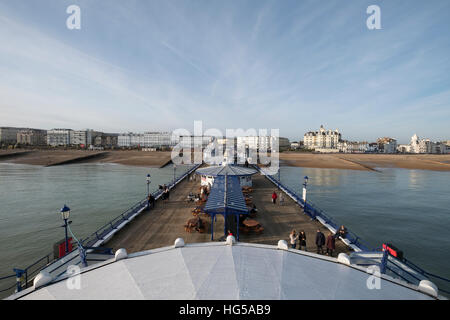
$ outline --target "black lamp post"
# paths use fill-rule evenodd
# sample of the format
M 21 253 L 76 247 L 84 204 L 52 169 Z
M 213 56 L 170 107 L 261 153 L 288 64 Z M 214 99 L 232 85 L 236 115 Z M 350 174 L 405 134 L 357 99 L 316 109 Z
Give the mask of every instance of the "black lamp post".
M 65 224 L 63 226 L 65 229 L 65 252 L 66 254 L 69 252 L 68 235 L 67 229 L 68 225 L 68 221 L 70 214 L 70 208 L 65 205 L 64 206 L 60 211 Z

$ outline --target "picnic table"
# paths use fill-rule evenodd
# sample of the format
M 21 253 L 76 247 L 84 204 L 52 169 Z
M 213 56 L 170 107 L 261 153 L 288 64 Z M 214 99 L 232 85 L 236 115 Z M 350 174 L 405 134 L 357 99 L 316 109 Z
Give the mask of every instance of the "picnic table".
M 243 226 L 239 230 L 246 234 L 251 232 L 258 233 L 258 234 L 263 232 L 264 230 L 264 229 L 259 222 L 253 219 L 246 219 L 242 222 Z
M 246 227 L 253 228 L 254 228 L 260 225 L 259 222 L 253 219 L 247 219 L 243 221 L 243 223 Z
M 194 230 L 197 226 L 197 224 L 198 218 L 192 218 L 188 220 L 184 227 L 185 227 L 185 231 L 190 233 L 190 231 L 191 233 L 193 228 Z M 202 222 L 202 226 L 198 231 L 198 232 L 203 233 L 205 230 L 205 221 L 201 219 L 200 219 Z

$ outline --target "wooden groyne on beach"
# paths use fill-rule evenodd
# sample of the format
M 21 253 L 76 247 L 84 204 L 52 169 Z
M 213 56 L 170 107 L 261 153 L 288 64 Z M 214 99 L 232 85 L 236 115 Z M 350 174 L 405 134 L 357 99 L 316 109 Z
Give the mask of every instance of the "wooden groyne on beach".
M 108 155 L 108 152 L 98 152 L 100 153 L 91 154 L 83 156 L 73 158 L 66 160 L 61 161 L 52 163 L 47 165 L 47 167 L 56 166 L 66 165 L 71 164 L 82 163 L 94 160 L 98 160 L 103 159 Z

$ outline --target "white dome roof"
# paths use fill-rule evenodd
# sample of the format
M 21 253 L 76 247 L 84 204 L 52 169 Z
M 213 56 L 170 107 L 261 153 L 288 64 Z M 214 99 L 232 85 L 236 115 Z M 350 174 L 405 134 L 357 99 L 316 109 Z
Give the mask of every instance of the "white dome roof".
M 76 290 L 69 290 L 65 279 L 34 291 L 28 289 L 19 296 L 23 299 L 243 299 L 263 300 L 267 299 L 432 299 L 429 296 L 395 282 L 382 279 L 380 289 L 367 289 L 367 279 L 372 276 L 359 267 L 353 267 L 338 263 L 336 259 L 303 252 L 296 250 L 281 250 L 274 246 L 237 243 L 233 247 L 222 242 L 185 245 L 177 248 L 173 246 L 129 255 L 128 258 L 114 262 L 113 260 L 84 269 L 80 277 L 80 288 Z

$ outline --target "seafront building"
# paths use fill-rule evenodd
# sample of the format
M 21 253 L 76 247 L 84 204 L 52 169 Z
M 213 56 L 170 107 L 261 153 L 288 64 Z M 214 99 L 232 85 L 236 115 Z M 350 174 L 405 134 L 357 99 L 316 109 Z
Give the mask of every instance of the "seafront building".
M 294 141 L 290 143 L 290 147 L 291 149 L 296 150 L 300 148 L 301 147 L 299 142 Z
M 17 143 L 21 145 L 37 146 L 41 145 L 45 145 L 47 141 L 46 138 L 46 130 L 34 129 L 26 129 L 24 130 L 20 130 L 17 134 Z
M 353 153 L 363 153 L 368 152 L 369 148 L 369 143 L 364 141 L 363 142 L 351 141 L 344 140 L 340 142 L 339 141 L 337 148 L 332 150 L 338 150 L 334 152 Z
M 237 136 L 236 139 L 236 145 L 245 148 L 255 150 L 266 150 L 271 151 L 274 147 L 274 137 L 276 140 L 276 137 L 268 136 Z M 284 137 L 278 137 L 278 147 L 280 151 L 288 150 L 291 146 L 289 139 Z
M 409 144 L 399 144 L 397 147 L 397 152 L 400 153 L 410 153 L 411 151 L 411 145 Z
M 27 128 L 23 128 L 5 127 L 0 127 L 0 144 L 16 144 L 17 142 L 17 134 L 22 130 L 27 130 Z
M 92 131 L 88 130 L 78 130 L 74 131 L 70 131 L 70 144 L 72 145 L 84 147 L 92 144 Z
M 156 132 L 134 133 L 130 132 L 118 135 L 117 140 L 117 145 L 120 147 L 125 147 L 127 148 L 134 147 L 157 148 L 172 147 L 176 145 L 180 139 L 173 136 L 171 132 Z
M 396 153 L 397 151 L 397 140 L 393 138 L 387 137 L 377 138 L 378 150 L 378 152 L 385 153 Z
M 423 154 L 443 154 L 450 153 L 450 149 L 445 142 L 433 142 L 429 139 L 421 139 L 416 135 L 418 134 L 414 134 L 411 139 L 410 144 L 410 153 Z
M 159 148 L 168 147 L 174 146 L 176 144 L 176 140 L 172 139 L 172 135 L 171 132 L 145 132 L 144 135 L 144 146 L 147 147 Z
M 312 131 L 305 133 L 304 138 L 304 146 L 306 149 L 315 150 L 321 152 L 339 152 L 338 144 L 341 140 L 341 134 L 338 129 L 334 130 L 326 130 L 321 124 L 319 131 Z
M 52 129 L 47 131 L 47 144 L 51 146 L 67 146 L 71 144 L 71 135 L 72 129 Z

